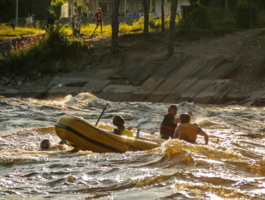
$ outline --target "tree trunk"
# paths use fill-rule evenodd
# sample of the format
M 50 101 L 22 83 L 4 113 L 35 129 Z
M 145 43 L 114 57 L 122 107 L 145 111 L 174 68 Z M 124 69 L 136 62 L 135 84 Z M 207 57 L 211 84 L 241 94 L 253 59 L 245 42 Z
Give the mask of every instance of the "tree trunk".
M 249 23 L 249 28 L 253 28 L 253 0 L 249 0 L 249 16 L 250 14 L 249 18 L 250 16 Z
M 82 25 L 82 19 L 83 13 L 85 9 L 85 2 L 87 1 L 83 0 L 83 6 L 81 10 L 81 13 L 78 12 L 77 0 L 71 0 L 70 2 L 72 5 L 70 7 L 74 6 L 73 7 L 73 17 L 71 19 L 70 25 L 73 32 L 73 35 L 76 36 L 80 34 L 80 30 Z
M 112 47 L 114 51 L 115 49 L 115 52 L 118 48 L 118 40 L 119 24 L 118 18 L 119 12 L 119 8 L 120 0 L 114 0 L 113 6 L 112 17 Z
M 178 0 L 171 0 L 171 8 L 170 25 L 170 32 L 168 48 L 168 55 L 169 57 L 173 55 L 174 53 L 174 47 L 175 39 L 176 31 L 175 33 L 176 22 L 175 22 L 177 6 L 178 2 Z
M 144 34 L 148 34 L 149 30 L 149 16 L 148 7 L 147 0 L 143 0 L 144 17 Z
M 73 3 L 73 16 L 71 26 L 73 33 L 74 36 L 77 36 L 78 32 L 79 31 L 75 28 L 78 26 L 78 11 L 77 4 L 77 0 L 74 0 Z
M 164 4 L 165 0 L 162 0 L 161 8 L 162 22 L 161 27 L 162 25 L 162 32 L 165 32 L 164 17 L 165 19 L 164 12 Z
M 83 5 L 81 11 L 81 13 L 78 12 L 78 6 L 77 9 L 77 16 L 78 14 L 77 19 L 78 21 L 76 25 L 76 29 L 78 34 L 80 34 L 82 24 L 83 12 L 85 12 L 86 6 L 86 0 L 83 0 Z
M 80 33 L 83 22 L 83 14 L 86 10 L 86 0 L 83 0 L 83 7 L 82 5 L 81 13 L 78 13 L 78 20 L 77 29 L 79 35 Z
M 86 12 L 86 0 L 83 0 L 83 4 L 82 11 L 81 15 L 83 16 L 83 13 Z

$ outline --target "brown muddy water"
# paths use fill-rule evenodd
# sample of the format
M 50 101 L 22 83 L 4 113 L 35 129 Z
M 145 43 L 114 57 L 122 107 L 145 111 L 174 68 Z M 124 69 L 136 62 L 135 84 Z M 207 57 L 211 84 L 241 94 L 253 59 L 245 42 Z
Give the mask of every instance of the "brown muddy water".
M 164 141 L 159 138 L 158 132 L 163 116 L 167 111 L 168 104 L 142 103 L 134 103 L 126 102 L 120 103 L 110 102 L 110 107 L 103 116 L 100 127 L 106 129 L 112 130 L 111 120 L 115 115 L 120 114 L 126 119 L 126 126 L 140 127 L 146 131 L 140 135 L 145 138 L 155 141 L 162 145 L 150 151 L 118 153 L 96 153 L 88 151 L 81 151 L 77 153 L 69 153 L 70 147 L 56 144 L 61 140 L 55 134 L 54 125 L 59 117 L 68 114 L 82 117 L 90 122 L 94 123 L 107 102 L 84 92 L 75 97 L 69 96 L 56 101 L 12 98 L 0 98 L 0 199 L 38 199 L 42 198 L 65 199 L 145 199 L 265 199 L 265 126 L 263 120 L 265 116 L 265 108 L 234 106 L 203 105 L 188 103 L 182 103 L 178 105 L 180 114 L 188 110 L 192 110 L 194 114 L 192 121 L 201 126 L 210 135 L 210 144 L 205 146 L 203 137 L 199 137 L 199 145 L 194 145 L 178 140 L 172 140 Z M 48 138 L 54 144 L 48 151 L 40 151 L 39 143 L 44 138 Z M 153 135 L 146 132 L 156 131 Z

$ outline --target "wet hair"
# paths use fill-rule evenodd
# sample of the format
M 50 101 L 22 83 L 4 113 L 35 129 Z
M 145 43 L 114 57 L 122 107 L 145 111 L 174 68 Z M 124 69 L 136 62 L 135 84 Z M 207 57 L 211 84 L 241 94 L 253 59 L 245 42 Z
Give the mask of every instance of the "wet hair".
M 43 150 L 44 149 L 48 149 L 50 145 L 49 143 L 49 146 L 43 146 L 43 144 L 46 140 L 47 141 L 50 143 L 48 139 L 43 139 L 40 144 L 40 148 Z
M 173 104 L 169 106 L 168 111 L 168 113 L 171 109 L 175 109 L 178 110 L 177 106 L 174 104 Z
M 123 126 L 125 122 L 125 121 L 122 116 L 115 116 L 113 119 L 113 124 L 116 126 Z
M 190 121 L 190 115 L 188 114 L 182 114 L 180 115 L 181 123 L 189 123 Z

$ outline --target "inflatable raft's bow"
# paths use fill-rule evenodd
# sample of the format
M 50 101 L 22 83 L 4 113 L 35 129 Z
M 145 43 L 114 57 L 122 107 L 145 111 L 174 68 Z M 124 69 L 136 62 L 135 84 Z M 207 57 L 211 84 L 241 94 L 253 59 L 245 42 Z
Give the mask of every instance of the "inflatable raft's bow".
M 75 147 L 75 149 L 86 150 L 90 150 L 94 152 L 111 152 L 122 153 L 128 151 L 139 151 L 152 149 L 158 147 L 157 143 L 131 138 L 125 137 L 127 136 L 122 136 L 116 135 L 112 133 L 101 129 L 89 123 L 83 119 L 72 116 L 65 115 L 60 118 L 55 125 L 55 130 L 57 135 L 61 138 L 63 142 L 67 144 Z

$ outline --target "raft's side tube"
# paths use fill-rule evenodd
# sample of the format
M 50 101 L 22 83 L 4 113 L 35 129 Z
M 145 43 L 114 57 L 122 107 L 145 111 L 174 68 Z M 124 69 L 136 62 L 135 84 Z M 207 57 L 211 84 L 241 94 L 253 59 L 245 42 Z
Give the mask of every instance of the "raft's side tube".
M 56 124 L 55 127 L 56 134 L 64 141 L 67 141 L 74 145 L 82 150 L 90 150 L 94 152 L 115 152 L 120 153 L 128 151 L 139 151 L 152 149 L 158 147 L 157 143 L 131 138 L 124 136 L 120 136 L 103 130 L 89 123 L 83 119 L 72 116 L 65 115 L 60 118 L 59 119 Z

